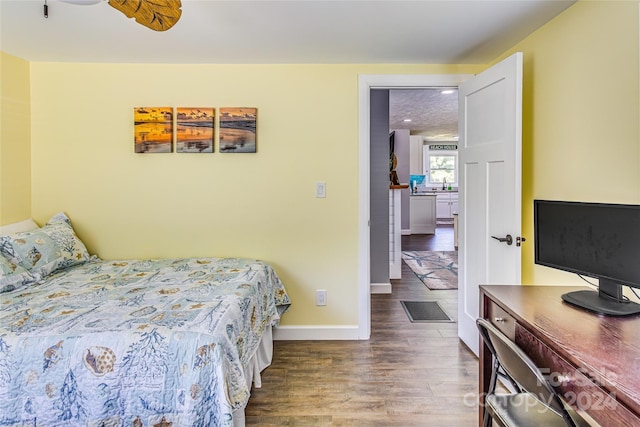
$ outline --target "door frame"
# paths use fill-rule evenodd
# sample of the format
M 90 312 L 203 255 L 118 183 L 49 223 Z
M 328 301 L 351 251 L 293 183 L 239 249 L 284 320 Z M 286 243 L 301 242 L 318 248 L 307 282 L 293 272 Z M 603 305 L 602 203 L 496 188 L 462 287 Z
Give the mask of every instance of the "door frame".
M 443 87 L 456 87 L 474 75 L 468 74 L 421 74 L 417 75 L 403 74 L 400 75 L 359 75 L 358 91 L 359 99 L 359 152 L 358 223 L 358 339 L 366 340 L 370 339 L 371 325 L 370 243 L 370 128 L 370 89 L 389 89 Z

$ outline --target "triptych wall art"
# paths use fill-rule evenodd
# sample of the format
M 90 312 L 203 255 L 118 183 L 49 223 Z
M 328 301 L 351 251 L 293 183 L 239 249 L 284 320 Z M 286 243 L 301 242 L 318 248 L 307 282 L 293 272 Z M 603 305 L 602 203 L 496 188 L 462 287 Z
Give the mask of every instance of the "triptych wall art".
M 215 137 L 216 109 L 211 107 L 177 107 L 174 114 L 174 107 L 135 107 L 134 112 L 134 144 L 136 153 L 172 153 L 174 148 L 177 153 L 214 153 Z M 219 153 L 256 153 L 256 135 L 257 109 L 245 107 L 225 107 L 219 109 Z

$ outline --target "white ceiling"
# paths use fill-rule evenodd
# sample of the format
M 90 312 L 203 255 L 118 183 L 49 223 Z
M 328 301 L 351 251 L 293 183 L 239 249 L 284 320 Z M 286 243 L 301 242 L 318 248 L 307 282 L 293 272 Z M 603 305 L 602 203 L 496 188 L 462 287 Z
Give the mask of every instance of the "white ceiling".
M 182 0 L 182 17 L 174 27 L 164 32 L 156 32 L 140 25 L 103 1 L 96 5 L 74 5 L 55 0 L 47 0 L 49 18 L 43 16 L 44 0 L 0 0 L 0 50 L 31 61 L 124 63 L 295 64 L 309 63 L 486 64 L 573 4 L 575 0 L 353 0 L 283 0 Z M 441 96 L 439 90 L 392 90 L 390 128 L 419 131 L 433 139 L 454 139 L 457 135 L 457 95 Z M 402 122 L 411 117 L 412 123 Z
M 156 32 L 140 25 L 103 1 L 96 5 L 74 5 L 55 0 L 48 0 L 49 18 L 43 16 L 44 0 L 0 0 L 0 46 L 3 51 L 31 61 L 159 63 L 424 63 L 484 64 L 492 60 L 572 4 L 575 0 L 354 0 L 283 0 L 182 0 L 182 18 L 174 27 L 165 32 Z
M 390 129 L 408 129 L 413 133 L 419 133 L 429 140 L 440 141 L 458 141 L 458 93 L 457 88 L 451 93 L 442 93 L 444 88 L 425 88 L 423 89 L 391 89 L 389 95 Z

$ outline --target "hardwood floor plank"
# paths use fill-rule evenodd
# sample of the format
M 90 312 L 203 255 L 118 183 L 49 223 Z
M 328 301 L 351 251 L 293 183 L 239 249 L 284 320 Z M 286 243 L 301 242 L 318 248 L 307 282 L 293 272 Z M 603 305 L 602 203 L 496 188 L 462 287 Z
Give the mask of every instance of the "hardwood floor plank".
M 437 301 L 450 316 L 457 318 L 457 290 L 429 290 L 403 262 L 402 279 L 392 281 L 392 294 L 372 294 L 371 340 L 365 341 L 275 341 L 273 364 L 262 373 L 262 388 L 253 390 L 246 412 L 246 424 L 265 426 L 380 426 L 458 427 L 475 425 L 477 421 L 478 360 L 457 337 L 457 323 L 411 323 L 401 304 L 400 300 Z M 419 235 L 403 236 L 403 250 L 453 250 L 453 229 L 449 227 L 438 227 L 434 236 Z

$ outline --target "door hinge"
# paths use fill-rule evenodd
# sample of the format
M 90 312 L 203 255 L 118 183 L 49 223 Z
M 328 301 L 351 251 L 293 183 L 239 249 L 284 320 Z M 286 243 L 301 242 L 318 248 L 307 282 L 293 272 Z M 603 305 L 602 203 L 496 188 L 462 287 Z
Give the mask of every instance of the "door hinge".
M 520 245 L 526 241 L 526 238 L 522 236 L 523 237 L 520 236 L 516 237 L 516 246 L 518 247 L 522 246 Z

